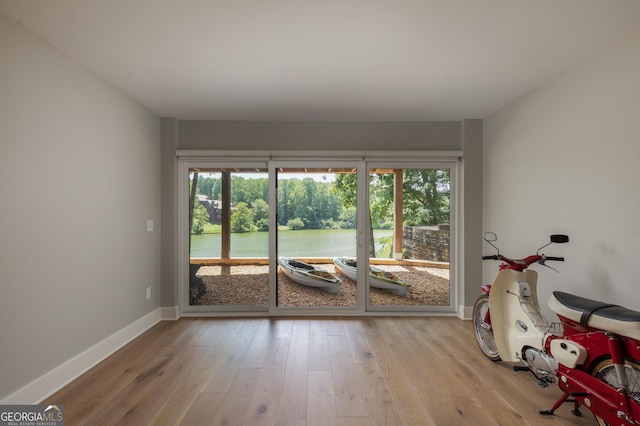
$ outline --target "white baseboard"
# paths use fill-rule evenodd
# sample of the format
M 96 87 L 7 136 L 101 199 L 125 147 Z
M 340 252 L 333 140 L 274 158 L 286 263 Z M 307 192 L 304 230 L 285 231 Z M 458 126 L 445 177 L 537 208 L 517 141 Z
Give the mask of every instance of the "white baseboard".
M 463 320 L 470 320 L 472 319 L 473 311 L 473 307 L 469 307 L 459 306 L 458 313 L 458 317 Z
M 163 320 L 176 320 L 180 318 L 179 307 L 180 306 L 175 306 L 173 307 L 161 307 L 160 310 L 160 319 Z
M 60 389 L 128 343 L 161 320 L 161 308 L 158 308 L 74 357 L 1 400 L 0 404 L 37 404 Z

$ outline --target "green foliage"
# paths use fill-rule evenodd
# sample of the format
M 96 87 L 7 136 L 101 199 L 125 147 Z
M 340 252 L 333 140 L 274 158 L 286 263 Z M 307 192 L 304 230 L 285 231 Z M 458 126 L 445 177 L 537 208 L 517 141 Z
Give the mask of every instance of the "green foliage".
M 449 207 L 450 191 L 450 171 L 447 169 L 405 169 L 403 188 L 405 194 L 404 199 L 405 224 L 409 225 L 433 225 L 449 223 L 450 211 Z
M 357 222 L 357 210 L 355 206 L 351 207 L 343 208 L 339 216 L 340 228 L 345 229 L 355 229 Z
M 252 202 L 252 210 L 253 218 L 256 223 L 264 219 L 268 224 L 269 211 L 269 207 L 266 201 L 261 199 L 257 199 Z
M 373 228 L 380 229 L 383 223 L 393 223 L 394 189 L 394 175 L 391 173 L 377 173 L 369 175 L 369 186 L 370 210 L 372 225 Z
M 393 238 L 391 235 L 386 237 L 381 237 L 376 240 L 376 244 L 377 248 L 376 253 L 376 257 L 383 258 L 391 258 L 392 254 Z
M 210 223 L 205 223 L 204 226 L 203 234 L 220 234 L 222 231 L 222 226 L 219 224 L 213 224 L 209 222 Z
M 295 219 L 290 219 L 287 223 L 287 227 L 291 230 L 300 230 L 305 228 L 305 224 L 303 220 L 300 218 L 293 218 Z
M 277 226 L 286 226 L 290 229 L 326 229 L 347 228 L 352 229 L 356 227 L 357 179 L 356 173 L 336 173 L 334 182 L 319 182 L 307 177 L 303 179 L 280 179 L 277 186 Z M 405 225 L 432 225 L 449 223 L 450 173 L 449 169 L 404 169 L 402 174 L 403 180 L 403 220 Z M 264 177 L 250 179 L 231 173 L 231 203 L 236 206 L 232 218 L 232 232 L 248 232 L 252 230 L 268 230 L 269 207 L 268 202 L 268 179 Z M 394 187 L 394 174 L 387 172 L 369 174 L 369 210 L 372 227 L 376 229 L 389 229 L 393 227 Z M 198 194 L 206 195 L 215 200 L 221 200 L 222 172 L 199 173 L 197 184 Z M 194 212 L 193 233 L 203 232 L 202 215 Z M 201 213 L 203 209 L 196 207 Z
M 193 220 L 192 229 L 192 233 L 198 235 L 202 234 L 204 230 L 205 224 L 208 224 L 209 216 L 205 207 L 201 205 L 197 199 L 194 204 Z
M 257 221 L 256 220 L 255 225 L 258 231 L 268 231 L 269 229 L 269 223 L 268 219 L 261 219 Z
M 231 175 L 231 202 L 235 204 L 240 202 L 244 202 L 251 205 L 254 200 L 262 199 L 266 202 L 268 199 L 268 178 L 262 178 L 250 179 L 242 176 L 238 176 L 233 173 Z M 214 200 L 222 200 L 222 172 L 216 172 L 200 173 L 197 185 L 197 194 L 205 195 Z
M 236 206 L 232 214 L 230 219 L 231 223 L 231 232 L 237 233 L 250 232 L 252 231 L 254 227 L 251 212 L 246 203 L 240 201 Z
M 376 227 L 374 228 L 379 229 L 383 229 L 388 230 L 393 229 L 393 222 L 389 220 L 382 223 L 378 223 Z
M 342 203 L 346 207 L 355 207 L 357 203 L 357 175 L 354 173 L 344 174 L 346 173 L 336 174 L 336 179 L 333 185 L 332 191 L 337 194 L 338 194 Z
M 336 220 L 342 207 L 339 196 L 331 190 L 331 184 L 322 182 L 317 182 L 311 178 L 297 179 L 292 179 L 280 180 L 278 183 L 278 207 L 277 216 L 279 225 L 286 225 L 291 220 L 297 218 L 301 219 L 305 224 L 306 229 L 320 229 L 324 228 L 328 219 Z
M 340 223 L 336 221 L 332 218 L 328 219 L 322 220 L 322 229 L 329 229 L 327 230 L 334 229 L 340 229 Z
M 403 184 L 403 222 L 408 225 L 433 225 L 445 223 L 449 223 L 450 169 L 404 169 L 402 174 Z M 384 172 L 386 173 L 371 173 L 369 177 L 369 196 L 372 227 L 377 229 L 388 228 L 393 221 L 394 193 L 394 173 Z M 355 174 L 343 174 L 335 176 L 334 191 L 339 194 L 344 206 L 354 206 L 356 201 L 356 191 L 357 183 Z

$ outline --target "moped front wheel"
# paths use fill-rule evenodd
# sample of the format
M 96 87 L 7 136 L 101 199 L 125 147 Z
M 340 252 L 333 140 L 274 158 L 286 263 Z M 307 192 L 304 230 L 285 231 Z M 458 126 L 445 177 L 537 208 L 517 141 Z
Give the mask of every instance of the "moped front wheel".
M 495 362 L 501 360 L 500 356 L 499 356 L 491 324 L 488 322 L 489 316 L 489 295 L 483 293 L 476 301 L 473 308 L 473 324 L 476 341 L 481 351 L 486 357 Z
M 615 370 L 615 366 L 610 358 L 606 358 L 593 367 L 589 373 L 594 376 L 617 389 L 620 389 L 620 386 L 617 374 Z M 640 364 L 632 360 L 625 360 L 624 370 L 629 383 L 628 390 L 628 395 L 630 398 L 640 402 Z M 604 426 L 610 425 L 597 415 L 594 415 L 599 425 Z

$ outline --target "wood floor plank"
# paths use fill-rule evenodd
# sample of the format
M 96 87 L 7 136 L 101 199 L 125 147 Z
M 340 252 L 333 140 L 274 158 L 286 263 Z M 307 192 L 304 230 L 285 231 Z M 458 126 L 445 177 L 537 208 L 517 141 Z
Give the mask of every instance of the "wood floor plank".
M 327 371 L 331 369 L 331 360 L 327 327 L 328 323 L 324 320 L 314 320 L 310 322 L 309 339 L 309 370 Z
M 308 371 L 308 378 L 307 418 L 307 426 L 338 424 L 338 419 L 332 373 L 329 371 Z
M 356 417 L 367 416 L 367 412 L 362 394 L 357 372 L 356 373 L 355 364 L 351 355 L 347 339 L 345 335 L 330 335 L 329 340 L 332 374 L 334 389 L 336 400 L 336 409 L 339 417 Z
M 311 321 L 300 321 L 295 323 L 289 347 L 280 397 L 278 407 L 277 418 L 278 422 L 294 420 L 298 420 L 305 421 L 307 416 L 307 395 L 308 391 L 307 382 L 309 367 L 310 325 Z
M 416 358 L 414 354 L 406 350 L 406 342 L 399 346 L 389 347 L 381 336 L 374 335 L 369 337 L 370 350 L 374 355 L 375 362 L 385 380 L 386 384 L 398 410 L 399 415 L 405 424 L 426 425 L 435 425 L 423 402 L 425 396 L 420 393 L 407 375 L 411 370 L 407 368 L 408 357 Z M 412 364 L 419 365 L 423 361 L 414 359 Z
M 290 338 L 273 338 L 267 354 L 264 367 L 260 369 L 260 373 L 257 379 L 256 386 L 246 410 L 245 425 L 272 425 L 275 421 L 277 414 L 285 368 L 289 346 Z
M 458 425 L 462 426 L 489 425 L 497 424 L 492 419 L 487 422 L 487 419 L 473 418 L 470 416 L 465 416 L 463 408 L 460 405 L 460 398 L 454 398 L 446 396 L 439 396 L 441 397 L 431 398 L 425 401 L 426 408 L 429 412 L 432 419 L 438 425 Z M 514 426 L 513 424 L 509 424 L 509 426 Z M 482 422 L 483 419 L 485 423 Z
M 120 424 L 145 424 L 151 420 L 166 402 L 175 384 L 180 380 L 186 369 L 191 368 L 204 353 L 204 347 L 191 347 L 179 348 L 173 347 L 168 350 L 160 353 L 153 363 L 140 374 L 113 399 L 88 420 L 94 424 L 106 424 L 113 422 Z
M 397 408 L 391 395 L 387 387 L 385 378 L 378 368 L 377 363 L 369 363 L 365 364 L 354 364 L 357 370 L 362 392 L 370 422 L 375 425 L 398 425 L 402 424 Z
M 368 337 L 376 332 L 371 325 L 371 320 L 364 318 L 366 319 L 352 319 L 344 322 L 345 335 L 349 346 L 350 355 L 354 363 L 367 363 L 373 355 L 369 346 Z
M 366 417 L 341 417 L 337 420 L 339 420 L 339 426 L 369 426 L 371 425 L 370 420 L 368 416 L 364 416 Z
M 243 369 L 236 370 L 234 378 L 216 410 L 212 410 L 212 418 L 205 424 L 216 425 L 239 425 L 243 424 L 244 416 L 256 386 L 257 379 L 260 373 L 260 369 Z
M 189 406 L 187 411 L 181 420 L 179 424 L 186 426 L 211 424 L 213 416 L 217 411 L 225 396 L 225 393 L 221 392 L 200 392 L 195 401 Z M 175 424 L 173 423 L 162 423 L 165 424 Z
M 306 420 L 279 420 L 273 425 L 276 426 L 306 426 Z
M 330 335 L 340 335 L 344 334 L 343 318 L 328 318 L 327 320 L 326 318 L 327 328 L 327 334 Z
M 183 373 L 179 377 L 171 388 L 171 392 L 169 396 L 165 398 L 165 402 L 155 415 L 152 420 L 154 424 L 177 424 L 185 415 L 192 405 L 203 392 L 203 390 L 211 375 L 216 373 L 213 368 L 207 363 L 207 359 L 204 353 L 201 357 L 190 365 L 185 365 Z M 205 351 L 209 347 L 199 346 Z
M 76 379 L 68 385 L 44 400 L 43 403 L 57 403 L 54 401 L 69 401 L 64 409 L 74 411 L 76 405 L 80 406 L 109 401 L 129 383 L 145 368 L 164 346 L 172 342 L 178 334 L 187 327 L 189 323 L 163 322 L 153 327 L 146 332 Z
M 236 321 L 231 328 L 216 339 L 208 348 L 205 362 L 209 364 L 215 373 L 209 375 L 209 379 L 206 384 L 203 390 L 205 392 L 223 392 L 228 389 L 237 372 L 241 367 L 249 347 L 255 336 L 257 329 L 255 322 Z
M 271 322 L 267 320 L 263 320 L 257 329 L 253 339 L 251 342 L 241 365 L 242 368 L 260 368 L 264 365 L 264 361 L 273 335 L 271 328 Z
M 290 338 L 292 334 L 293 330 L 293 326 L 296 319 L 294 318 L 281 318 L 275 320 L 269 319 L 270 328 L 272 337 L 277 338 Z

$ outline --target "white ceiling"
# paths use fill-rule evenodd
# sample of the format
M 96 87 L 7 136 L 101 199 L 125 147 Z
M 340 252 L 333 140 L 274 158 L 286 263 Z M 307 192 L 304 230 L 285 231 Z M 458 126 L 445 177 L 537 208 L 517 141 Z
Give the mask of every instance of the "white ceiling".
M 241 120 L 457 120 L 468 118 L 483 118 L 640 28 L 640 0 L 184 0 L 0 0 L 0 11 L 78 63 L 162 116 L 184 119 Z

